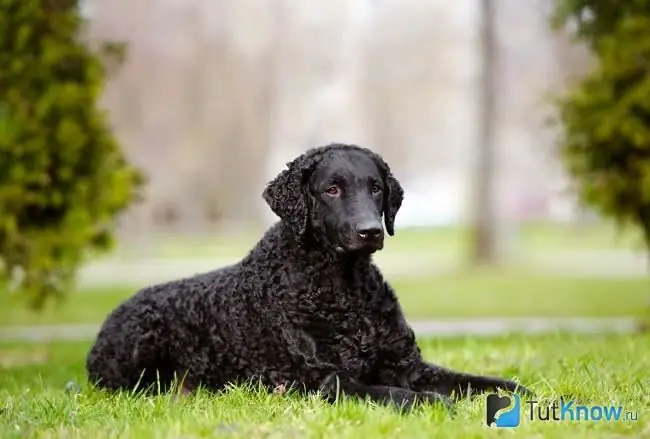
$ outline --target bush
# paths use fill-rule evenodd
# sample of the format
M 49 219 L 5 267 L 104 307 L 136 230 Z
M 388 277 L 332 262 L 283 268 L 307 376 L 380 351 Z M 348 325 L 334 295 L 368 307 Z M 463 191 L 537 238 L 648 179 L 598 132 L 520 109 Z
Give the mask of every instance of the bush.
M 632 226 L 642 230 L 646 246 L 650 251 L 650 0 L 558 0 L 552 24 L 557 28 L 564 27 L 571 21 L 573 38 L 589 46 L 595 58 L 595 68 L 558 100 L 559 118 L 562 128 L 560 147 L 562 158 L 582 200 L 601 214 L 614 220 L 621 226 Z
M 105 53 L 93 53 L 82 41 L 84 23 L 75 0 L 0 0 L 0 158 L 0 278 L 6 288 L 11 283 L 19 287 L 35 308 L 40 308 L 48 297 L 63 294 L 73 283 L 77 269 L 90 253 L 106 251 L 112 247 L 114 225 L 118 215 L 137 199 L 144 179 L 140 171 L 128 164 L 116 140 L 111 133 L 107 116 L 98 106 L 106 76 Z

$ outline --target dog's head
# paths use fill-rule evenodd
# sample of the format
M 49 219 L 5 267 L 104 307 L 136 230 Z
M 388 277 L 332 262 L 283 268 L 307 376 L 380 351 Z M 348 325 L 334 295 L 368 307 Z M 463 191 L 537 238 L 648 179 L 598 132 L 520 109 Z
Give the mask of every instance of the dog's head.
M 377 154 L 367 149 L 352 145 L 332 144 L 327 146 L 312 149 L 287 164 L 288 169 L 282 171 L 264 190 L 263 197 L 275 214 L 291 227 L 297 237 L 301 238 L 308 234 L 332 246 L 338 253 L 353 252 L 372 253 L 383 248 L 384 230 L 381 220 L 383 215 L 387 233 L 393 236 L 395 218 L 403 200 L 404 192 L 397 179 L 393 176 L 387 163 Z

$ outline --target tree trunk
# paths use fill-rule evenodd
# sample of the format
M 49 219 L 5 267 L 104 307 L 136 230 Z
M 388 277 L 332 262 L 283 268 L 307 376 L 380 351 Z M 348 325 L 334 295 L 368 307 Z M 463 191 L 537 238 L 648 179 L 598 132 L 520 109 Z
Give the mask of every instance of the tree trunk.
M 479 132 L 479 136 L 477 148 L 477 167 L 474 174 L 476 187 L 474 192 L 476 197 L 473 230 L 473 244 L 472 261 L 474 265 L 495 263 L 497 259 L 497 226 L 494 195 L 495 191 L 494 170 L 495 163 L 494 150 L 494 113 L 495 109 L 494 76 L 495 68 L 494 64 L 495 52 L 494 19 L 494 0 L 480 0 L 480 27 L 482 67 Z
M 647 212 L 648 209 L 644 209 L 644 211 L 640 216 L 640 222 L 642 226 L 644 237 L 646 251 L 646 255 L 648 266 L 648 273 L 650 276 L 650 212 Z M 650 298 L 645 306 L 646 308 L 646 312 L 644 316 L 639 323 L 639 330 L 642 332 L 646 332 L 650 331 Z

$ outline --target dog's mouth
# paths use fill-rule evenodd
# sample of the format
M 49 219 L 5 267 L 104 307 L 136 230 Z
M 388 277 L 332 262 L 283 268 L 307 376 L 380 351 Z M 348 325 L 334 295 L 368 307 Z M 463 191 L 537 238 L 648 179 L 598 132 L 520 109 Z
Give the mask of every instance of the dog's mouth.
M 380 239 L 373 241 L 348 242 L 335 246 L 336 253 L 347 253 L 371 254 L 383 249 L 384 245 L 383 239 L 379 240 Z

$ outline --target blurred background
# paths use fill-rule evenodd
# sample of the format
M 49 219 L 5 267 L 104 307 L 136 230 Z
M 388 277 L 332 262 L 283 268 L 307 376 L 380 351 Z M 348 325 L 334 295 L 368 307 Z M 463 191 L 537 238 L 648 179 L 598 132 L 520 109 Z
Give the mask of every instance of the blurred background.
M 146 202 L 133 209 L 123 225 L 125 236 L 161 232 L 177 234 L 213 233 L 224 228 L 262 227 L 275 219 L 260 197 L 262 186 L 282 169 L 285 163 L 309 147 L 336 141 L 368 146 L 384 154 L 409 194 L 399 217 L 399 226 L 448 226 L 466 222 L 472 210 L 472 176 L 481 140 L 482 55 L 480 0 L 461 0 L 452 3 L 439 0 L 334 0 L 327 2 L 275 0 L 163 1 L 87 0 L 86 15 L 91 18 L 94 37 L 124 41 L 128 44 L 128 61 L 111 83 L 104 102 L 111 112 L 118 136 L 133 162 L 145 170 L 149 178 Z M 493 87 L 498 100 L 490 118 L 496 137 L 498 190 L 496 203 L 505 220 L 572 222 L 582 219 L 570 195 L 563 194 L 564 178 L 554 155 L 554 132 L 543 124 L 549 112 L 548 94 L 560 91 L 570 76 L 584 70 L 589 61 L 585 52 L 549 30 L 547 17 L 553 2 L 545 0 L 522 3 L 515 0 L 494 0 L 496 78 Z
M 60 311 L 55 319 L 65 322 L 98 322 L 114 305 L 143 285 L 212 269 L 238 260 L 276 218 L 261 199 L 262 186 L 284 168 L 285 163 L 309 148 L 331 142 L 356 143 L 382 153 L 405 188 L 406 198 L 396 221 L 397 232 L 376 259 L 401 296 L 407 314 L 413 318 L 482 316 L 627 317 L 638 314 L 647 300 L 644 256 L 635 234 L 618 234 L 614 227 L 578 205 L 554 148 L 558 129 L 547 123 L 554 111 L 550 100 L 590 67 L 589 51 L 548 27 L 552 0 L 330 0 L 326 2 L 309 0 L 85 0 L 84 13 L 91 21 L 91 38 L 127 42 L 128 54 L 125 64 L 111 80 L 102 103 L 109 109 L 118 139 L 129 157 L 148 176 L 144 202 L 132 206 L 119 225 L 119 250 L 86 266 L 80 274 L 80 290 L 102 292 L 73 299 L 77 310 Z M 500 261 L 499 269 L 465 270 L 474 258 L 472 225 L 483 220 L 494 233 L 494 247 L 487 257 Z M 29 320 L 22 311 L 14 311 L 7 321 L 19 323 Z M 41 322 L 54 319 L 46 313 Z

